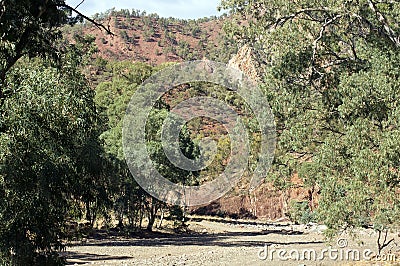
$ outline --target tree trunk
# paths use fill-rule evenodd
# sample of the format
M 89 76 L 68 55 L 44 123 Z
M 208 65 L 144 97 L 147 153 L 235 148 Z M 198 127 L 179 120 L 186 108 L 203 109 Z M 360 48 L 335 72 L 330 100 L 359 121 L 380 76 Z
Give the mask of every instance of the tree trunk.
M 152 231 L 152 229 L 154 225 L 156 214 L 156 209 L 154 205 L 154 201 L 152 198 L 152 202 L 150 207 L 148 211 L 148 222 L 147 229 L 148 231 Z
M 159 204 L 158 200 L 152 197 L 150 203 L 149 202 L 150 206 L 149 205 L 147 209 L 148 215 L 148 221 L 147 230 L 151 232 L 154 225 L 156 217 L 158 211 L 161 206 Z
M 147 231 L 150 231 L 151 232 L 154 225 L 155 220 L 155 216 L 151 216 L 151 218 L 149 220 L 147 227 Z
M 92 218 L 91 216 L 90 205 L 90 201 L 86 201 L 86 220 L 90 222 L 91 222 Z
M 161 215 L 159 225 L 158 223 L 158 228 L 161 228 L 162 226 L 163 221 L 164 217 L 164 208 L 162 208 L 161 211 Z
M 143 208 L 143 203 L 140 203 L 140 209 L 139 224 L 139 228 L 141 231 L 142 227 L 143 216 L 143 212 L 144 206 Z

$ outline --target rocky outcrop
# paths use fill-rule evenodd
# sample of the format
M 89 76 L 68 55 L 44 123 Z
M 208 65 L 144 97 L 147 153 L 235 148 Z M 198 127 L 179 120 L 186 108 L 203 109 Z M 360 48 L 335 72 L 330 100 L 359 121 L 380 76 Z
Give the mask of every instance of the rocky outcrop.
M 238 53 L 234 56 L 231 59 L 228 64 L 228 66 L 236 69 L 240 70 L 251 79 L 255 81 L 259 81 L 260 80 L 260 76 L 257 70 L 257 64 L 255 60 L 253 59 L 253 55 L 252 48 L 247 45 L 244 45 L 243 47 L 239 49 Z

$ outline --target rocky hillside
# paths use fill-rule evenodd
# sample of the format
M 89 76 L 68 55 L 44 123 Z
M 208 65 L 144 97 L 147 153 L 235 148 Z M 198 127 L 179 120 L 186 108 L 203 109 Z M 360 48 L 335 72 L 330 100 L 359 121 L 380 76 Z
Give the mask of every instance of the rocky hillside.
M 94 18 L 110 29 L 114 35 L 109 35 L 105 32 L 88 23 L 81 24 L 65 28 L 65 32 L 69 39 L 73 39 L 74 36 L 92 35 L 96 38 L 95 42 L 99 50 L 98 56 L 106 59 L 117 60 L 128 60 L 144 62 L 154 65 L 166 62 L 178 62 L 188 60 L 200 60 L 206 58 L 218 61 L 227 62 L 237 50 L 236 46 L 226 38 L 222 31 L 224 17 L 213 17 L 194 20 L 185 20 L 170 18 L 162 18 L 155 14 L 148 15 L 144 12 L 124 10 L 118 11 L 110 10 L 101 14 L 96 14 Z

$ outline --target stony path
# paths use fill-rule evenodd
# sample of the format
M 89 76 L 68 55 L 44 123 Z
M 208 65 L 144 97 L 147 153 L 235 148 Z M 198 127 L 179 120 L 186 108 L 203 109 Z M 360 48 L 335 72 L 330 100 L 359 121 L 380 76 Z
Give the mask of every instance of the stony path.
M 311 261 L 307 260 L 297 260 L 291 259 L 283 261 L 278 259 L 279 250 L 291 251 L 298 250 L 299 254 L 308 250 L 314 250 L 320 255 L 323 249 L 327 249 L 329 244 L 325 243 L 322 233 L 323 227 L 314 225 L 308 226 L 278 225 L 280 224 L 268 225 L 230 224 L 206 221 L 192 222 L 189 226 L 202 234 L 181 236 L 177 235 L 166 236 L 143 239 L 138 238 L 111 240 L 90 240 L 84 244 L 68 247 L 66 254 L 69 265 L 242 265 L 338 265 L 342 264 L 349 265 L 390 265 L 386 263 L 355 263 L 351 257 L 347 260 L 329 259 L 329 255 L 325 253 L 326 259 L 322 261 L 317 258 Z M 376 236 L 373 231 L 366 230 L 360 233 L 364 246 L 358 248 L 362 251 L 368 248 L 375 250 Z M 357 243 L 348 238 L 344 238 L 346 246 L 343 250 L 357 248 Z M 337 249 L 337 243 L 332 243 L 332 249 Z M 393 234 L 396 238 L 397 243 L 400 243 L 400 238 Z

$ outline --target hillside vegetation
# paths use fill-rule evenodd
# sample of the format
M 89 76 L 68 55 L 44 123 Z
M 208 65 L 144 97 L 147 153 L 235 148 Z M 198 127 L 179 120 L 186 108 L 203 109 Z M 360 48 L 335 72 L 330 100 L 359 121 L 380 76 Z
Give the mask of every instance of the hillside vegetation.
M 81 36 L 90 35 L 96 38 L 95 43 L 99 50 L 98 56 L 106 59 L 117 60 L 126 60 L 144 62 L 153 65 L 168 62 L 175 62 L 191 60 L 200 60 L 204 58 L 227 63 L 231 56 L 237 52 L 237 44 L 222 32 L 223 24 L 227 16 L 206 18 L 194 20 L 186 20 L 160 17 L 156 14 L 148 14 L 144 11 L 134 10 L 122 10 L 118 11 L 114 10 L 109 10 L 104 13 L 94 15 L 94 18 L 108 27 L 115 35 L 110 35 L 99 29 L 90 23 L 79 24 L 72 27 L 65 27 L 64 30 L 70 40 L 76 35 Z

